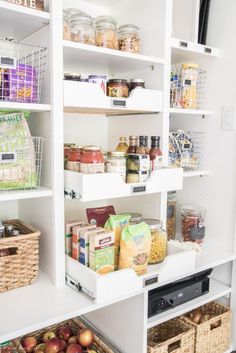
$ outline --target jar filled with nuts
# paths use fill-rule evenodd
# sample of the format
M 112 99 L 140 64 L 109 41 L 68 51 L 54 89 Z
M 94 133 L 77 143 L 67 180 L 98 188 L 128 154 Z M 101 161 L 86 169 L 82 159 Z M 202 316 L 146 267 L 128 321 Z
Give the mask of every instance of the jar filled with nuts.
M 84 13 L 80 13 L 73 15 L 71 18 L 71 37 L 72 41 L 73 41 L 85 44 L 95 45 L 95 31 L 93 25 L 92 17 Z
M 140 53 L 141 42 L 139 28 L 135 25 L 129 24 L 127 25 L 119 26 L 118 33 L 119 50 L 134 53 Z
M 167 254 L 167 233 L 163 230 L 162 226 L 162 222 L 160 220 L 152 219 L 144 219 L 143 221 L 149 226 L 151 233 L 152 239 L 151 250 L 149 256 L 148 263 L 151 264 L 156 264 L 162 262 L 166 258 Z
M 168 240 L 174 239 L 176 235 L 176 203 L 177 205 L 176 196 L 176 192 L 174 191 L 168 193 L 167 206 L 167 230 Z
M 66 40 L 71 40 L 71 36 L 70 21 L 68 12 L 65 10 L 63 10 L 63 39 Z
M 194 205 L 189 205 L 187 206 L 183 206 L 181 209 L 181 219 L 182 233 L 182 237 L 183 241 L 191 241 L 200 244 L 202 243 L 205 237 L 206 225 L 206 208 L 200 206 Z
M 96 46 L 109 48 L 112 49 L 118 49 L 118 40 L 117 27 L 117 23 L 115 19 L 113 17 L 109 16 L 100 16 L 96 18 L 95 17 L 94 22 L 96 37 Z

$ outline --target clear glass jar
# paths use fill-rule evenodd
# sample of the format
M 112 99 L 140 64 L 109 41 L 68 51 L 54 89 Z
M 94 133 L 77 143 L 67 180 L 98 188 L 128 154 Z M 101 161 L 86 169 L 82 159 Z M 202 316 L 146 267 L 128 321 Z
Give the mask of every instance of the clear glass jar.
M 206 215 L 207 211 L 205 207 L 194 205 L 189 205 L 185 206 L 182 206 L 181 211 L 181 219 L 182 233 L 182 237 L 183 241 L 190 241 L 195 242 L 199 244 L 202 244 L 204 240 L 205 236 L 206 226 Z
M 110 79 L 107 84 L 107 94 L 109 97 L 124 98 L 128 98 L 129 94 L 129 88 L 128 81 L 124 79 Z
M 110 16 L 100 16 L 96 18 L 95 17 L 94 22 L 96 37 L 96 46 L 109 48 L 112 49 L 118 49 L 118 43 L 117 24 L 116 19 Z
M 167 254 L 167 234 L 162 228 L 162 223 L 160 220 L 152 219 L 144 219 L 143 221 L 149 226 L 151 233 L 152 239 L 151 250 L 149 256 L 148 263 L 151 264 L 156 264 L 162 262 L 166 258 Z
M 69 15 L 67 10 L 63 10 L 63 39 L 65 40 L 69 40 L 70 42 L 71 38 L 71 34 L 70 21 Z
M 87 174 L 104 173 L 105 171 L 105 164 L 103 155 L 101 151 L 101 148 L 96 146 L 87 146 L 85 147 L 84 147 L 80 165 L 80 172 L 83 173 Z
M 173 192 L 168 192 L 167 205 L 167 230 L 168 240 L 175 239 L 176 235 L 176 208 L 177 204 L 176 197 L 176 191 L 171 191 Z
M 80 172 L 80 163 L 83 150 L 83 148 L 82 146 L 72 145 L 71 144 L 69 154 L 67 160 L 66 169 L 72 171 Z
M 123 180 L 127 179 L 126 178 L 126 156 L 125 152 L 120 152 L 114 151 L 116 152 L 112 152 L 109 156 L 106 163 L 106 171 L 109 173 L 117 173 L 122 175 Z
M 72 41 L 78 42 L 84 44 L 95 45 L 95 31 L 93 25 L 92 17 L 84 13 L 79 13 L 77 14 L 72 16 L 71 19 L 71 37 Z
M 124 25 L 118 28 L 118 34 L 119 50 L 134 53 L 140 53 L 141 43 L 141 41 L 139 29 L 136 25 L 128 24 L 129 25 Z

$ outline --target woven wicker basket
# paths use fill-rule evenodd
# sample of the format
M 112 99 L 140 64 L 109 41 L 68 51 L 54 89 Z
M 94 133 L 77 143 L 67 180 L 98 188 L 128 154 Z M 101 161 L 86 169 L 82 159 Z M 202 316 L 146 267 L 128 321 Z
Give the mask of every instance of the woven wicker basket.
M 148 353 L 172 353 L 170 352 L 179 353 L 194 353 L 194 330 L 187 324 L 177 318 L 164 323 L 152 328 L 148 332 Z
M 208 321 L 198 325 L 193 323 L 187 316 L 182 317 L 183 321 L 191 325 L 195 330 L 195 353 L 223 353 L 230 349 L 231 327 L 231 309 L 228 308 L 220 304 L 215 302 L 211 302 L 199 308 L 202 314 L 207 314 L 214 315 L 214 317 Z
M 37 338 L 38 343 L 42 342 L 42 337 L 45 332 L 56 332 L 59 327 L 66 325 L 70 327 L 73 333 L 73 335 L 77 335 L 79 329 L 82 329 L 86 327 L 88 328 L 89 326 L 88 324 L 84 324 L 78 317 L 74 319 L 62 322 L 40 330 L 30 333 L 30 336 L 33 336 Z M 94 349 L 97 353 L 116 353 L 102 338 L 95 334 L 94 337 L 94 342 L 90 349 Z M 19 338 L 13 341 L 18 353 L 26 353 L 21 344 L 22 337 Z
M 19 220 L 11 220 L 4 223 L 4 225 L 11 224 L 20 230 L 21 235 L 8 238 L 4 238 L 0 239 L 0 250 L 7 249 L 10 251 L 10 255 L 0 257 L 0 292 L 4 292 L 13 289 L 31 284 L 36 277 L 38 272 L 39 252 L 39 240 L 40 232 L 38 231 L 30 225 L 26 224 Z

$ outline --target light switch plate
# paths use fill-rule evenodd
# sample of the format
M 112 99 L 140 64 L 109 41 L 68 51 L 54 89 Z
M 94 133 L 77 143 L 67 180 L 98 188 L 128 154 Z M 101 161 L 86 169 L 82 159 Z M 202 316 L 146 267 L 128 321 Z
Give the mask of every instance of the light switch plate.
M 222 130 L 228 131 L 232 131 L 236 130 L 235 117 L 235 111 L 234 106 L 223 106 L 222 109 L 222 125 Z

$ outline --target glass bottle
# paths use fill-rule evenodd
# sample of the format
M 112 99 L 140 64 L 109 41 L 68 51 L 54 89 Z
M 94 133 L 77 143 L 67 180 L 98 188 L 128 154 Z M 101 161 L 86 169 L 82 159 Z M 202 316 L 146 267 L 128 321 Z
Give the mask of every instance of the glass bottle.
M 148 141 L 148 136 L 139 136 L 139 146 L 136 153 L 139 154 L 149 154 Z
M 151 171 L 153 171 L 162 168 L 162 153 L 160 149 L 160 137 L 158 136 L 152 136 L 151 139 L 151 148 L 149 153 L 150 157 L 151 165 Z
M 167 230 L 168 240 L 175 239 L 176 235 L 176 212 L 177 202 L 176 195 L 176 191 L 170 191 L 172 192 L 168 192 L 167 207 Z
M 120 137 L 120 139 L 119 143 L 116 148 L 116 151 L 119 152 L 123 152 L 127 153 L 128 149 L 128 146 L 126 142 L 126 137 Z
M 129 139 L 129 145 L 127 153 L 137 154 L 135 153 L 137 153 L 138 145 L 138 137 L 136 136 L 130 136 Z

